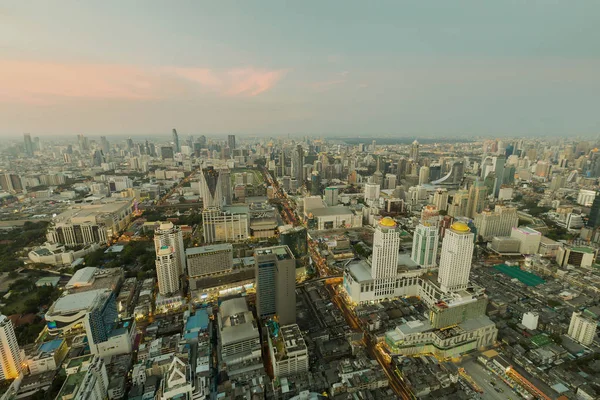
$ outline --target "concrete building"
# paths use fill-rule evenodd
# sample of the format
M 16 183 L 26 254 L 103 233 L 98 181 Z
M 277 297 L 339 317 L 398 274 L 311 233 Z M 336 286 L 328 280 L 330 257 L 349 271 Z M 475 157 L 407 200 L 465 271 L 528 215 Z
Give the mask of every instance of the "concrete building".
M 422 166 L 419 170 L 419 179 L 418 184 L 420 185 L 424 185 L 428 183 L 429 183 L 429 178 L 430 172 L 429 167 L 425 166 Z
M 105 364 L 101 357 L 96 356 L 92 360 L 81 382 L 73 399 L 76 400 L 102 400 L 106 399 L 108 394 L 109 380 Z
M 20 351 L 12 323 L 6 316 L 0 314 L 0 380 L 15 379 L 21 374 L 22 366 L 21 354 Z
M 234 298 L 222 302 L 217 315 L 219 346 L 219 370 L 227 372 L 229 378 L 244 378 L 251 379 L 257 375 L 265 372 L 261 356 L 261 345 L 258 325 L 247 305 L 245 298 Z
M 297 324 L 288 325 L 279 327 L 279 325 L 271 324 L 269 328 L 268 336 L 269 354 L 273 368 L 273 373 L 275 378 L 285 377 L 287 376 L 307 373 L 309 369 L 309 361 L 308 350 L 301 332 Z
M 325 189 L 324 196 L 324 200 L 328 207 L 336 206 L 338 203 L 338 197 L 339 189 L 336 187 L 328 187 L 326 188 Z
M 488 244 L 488 246 L 491 250 L 499 254 L 520 254 L 519 251 L 521 244 L 520 240 L 515 238 L 507 237 L 493 237 L 491 243 Z
M 437 253 L 439 242 L 439 234 L 437 225 L 431 225 L 419 224 L 416 228 L 413 237 L 413 242 L 411 258 L 414 262 L 425 268 L 435 267 L 437 262 Z
M 160 387 L 156 395 L 156 400 L 167 400 L 174 399 L 191 400 L 192 398 L 193 386 L 191 380 L 191 372 L 188 363 L 181 360 L 176 356 L 171 359 L 170 364 L 161 381 Z
M 480 213 L 484 210 L 485 206 L 485 202 L 487 193 L 487 188 L 482 180 L 477 179 L 472 185 L 469 190 L 468 196 L 467 211 L 467 217 L 474 218 L 476 214 Z
M 590 247 L 582 246 L 570 246 L 564 245 L 557 250 L 556 255 L 556 260 L 559 265 L 563 267 L 569 265 L 586 268 L 591 268 L 595 261 L 598 251 Z
M 525 312 L 522 317 L 522 325 L 526 327 L 526 328 L 530 330 L 534 330 L 537 329 L 538 325 L 539 315 L 537 312 Z
M 592 206 L 593 203 L 596 196 L 597 192 L 593 190 L 581 189 L 580 189 L 578 194 L 577 201 L 578 204 L 584 206 L 588 207 Z
M 398 255 L 400 242 L 400 238 L 396 223 L 393 219 L 387 217 L 380 220 L 375 231 L 373 241 L 373 249 L 371 266 L 372 276 L 375 281 L 375 296 L 388 296 L 393 294 L 395 285 L 395 276 L 397 275 Z
M 467 216 L 468 205 L 469 197 L 469 191 L 462 189 L 453 194 L 452 200 L 448 208 L 448 215 L 454 217 L 463 217 Z
M 443 211 L 447 211 L 448 207 L 448 193 L 447 189 L 442 188 L 438 188 L 434 193 L 432 203 L 438 210 Z
M 588 346 L 592 344 L 595 339 L 597 326 L 597 321 L 594 320 L 584 315 L 580 312 L 573 312 L 571 320 L 567 334 L 576 341 L 583 345 Z
M 189 248 L 185 250 L 188 273 L 189 277 L 201 277 L 225 274 L 231 272 L 233 265 L 233 246 L 229 243 Z
M 467 287 L 471 268 L 471 264 L 474 246 L 474 235 L 466 224 L 461 222 L 455 222 L 446 230 L 442 246 L 438 276 L 438 280 L 441 290 L 445 292 L 451 292 L 463 290 Z
M 172 248 L 175 254 L 175 261 L 179 275 L 185 273 L 185 249 L 183 245 L 183 233 L 180 227 L 170 222 L 161 222 L 154 232 L 154 251 L 158 254 L 159 250 L 165 246 Z
M 59 368 L 67 353 L 68 349 L 66 342 L 66 340 L 61 338 L 62 339 L 57 339 L 47 342 L 41 344 L 33 355 L 25 361 L 31 375 L 35 375 L 50 371 L 53 371 Z
M 205 242 L 209 243 L 224 242 L 238 242 L 249 238 L 249 218 L 247 210 L 243 211 L 238 207 L 229 207 L 222 210 L 218 208 L 205 209 L 202 214 L 203 216 L 203 233 Z
M 294 256 L 287 246 L 273 246 L 275 247 L 262 248 L 255 251 L 256 302 L 257 308 L 257 313 L 260 318 L 266 318 L 277 315 L 279 323 L 282 325 L 292 324 L 296 322 L 296 294 L 295 290 L 296 276 L 296 264 Z
M 106 243 L 125 229 L 131 219 L 133 208 L 133 200 L 121 201 L 110 200 L 103 200 L 89 204 L 83 204 L 75 206 L 53 218 L 48 228 L 47 238 L 48 242 L 53 244 L 58 243 L 69 246 L 85 245 L 96 243 L 100 244 Z
M 309 229 L 324 230 L 330 229 L 351 228 L 362 227 L 362 215 L 345 206 L 335 206 L 333 207 L 314 208 L 307 213 L 305 208 L 305 217 L 307 220 Z
M 537 254 L 540 245 L 542 234 L 537 231 L 528 227 L 514 227 L 511 231 L 511 237 L 520 240 L 521 244 L 519 250 L 520 254 Z
M 372 183 L 366 183 L 365 185 L 364 194 L 364 198 L 365 202 L 369 203 L 369 201 L 376 201 L 380 196 L 380 187 L 378 184 Z
M 155 260 L 158 283 L 159 293 L 163 296 L 170 296 L 180 291 L 180 277 L 177 259 L 177 255 L 173 247 L 167 246 L 163 246 L 156 252 L 156 262 Z
M 508 207 L 497 205 L 493 211 L 484 211 L 476 215 L 474 220 L 477 230 L 477 234 L 487 241 L 491 240 L 494 237 L 501 237 L 510 236 L 512 229 L 518 226 L 518 220 L 517 209 L 513 207 Z
M 223 196 L 222 191 L 223 183 L 221 182 L 223 178 L 218 170 L 213 166 L 202 168 L 200 175 L 200 196 L 203 202 L 203 208 L 205 209 L 213 207 L 221 207 L 223 204 Z

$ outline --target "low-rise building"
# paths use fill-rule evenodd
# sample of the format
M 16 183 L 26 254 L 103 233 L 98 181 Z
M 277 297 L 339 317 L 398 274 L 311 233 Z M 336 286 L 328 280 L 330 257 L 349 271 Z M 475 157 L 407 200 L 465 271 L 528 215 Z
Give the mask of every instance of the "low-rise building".
M 280 327 L 278 324 L 274 323 L 269 326 L 269 334 L 268 338 L 269 350 L 274 376 L 278 378 L 281 377 L 305 373 L 308 371 L 308 350 L 301 332 L 297 324 L 289 325 Z
M 61 338 L 46 342 L 40 345 L 33 356 L 26 360 L 27 365 L 31 374 L 35 375 L 50 371 L 53 371 L 59 368 L 67 353 L 68 349 L 66 342 L 66 340 Z

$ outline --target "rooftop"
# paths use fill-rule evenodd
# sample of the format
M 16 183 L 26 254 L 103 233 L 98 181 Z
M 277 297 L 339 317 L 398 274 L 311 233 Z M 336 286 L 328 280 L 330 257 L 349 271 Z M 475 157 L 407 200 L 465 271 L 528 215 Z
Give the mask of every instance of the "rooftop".
M 571 251 L 579 252 L 589 254 L 594 254 L 595 250 L 589 247 L 579 246 L 581 247 L 575 247 L 571 248 Z
M 70 314 L 89 309 L 97 302 L 101 299 L 110 294 L 110 290 L 102 289 L 70 294 L 65 294 L 54 303 L 49 310 L 48 315 L 55 314 Z
M 194 247 L 189 248 L 185 250 L 185 255 L 205 254 L 217 252 L 228 251 L 232 251 L 232 244 L 227 243 L 223 244 L 218 244 L 206 246 Z
M 259 256 L 271 255 L 271 254 L 275 255 L 280 259 L 292 259 L 294 258 L 292 254 L 287 245 L 278 246 L 256 249 L 255 254 Z
M 362 261 L 352 263 L 349 267 L 349 271 L 355 281 L 361 283 L 373 280 L 371 273 L 371 269 L 369 265 L 365 260 L 360 260 Z
M 311 209 L 310 213 L 312 213 L 314 217 L 320 217 L 340 215 L 345 215 L 352 214 L 350 208 L 343 206 L 335 206 L 331 207 L 328 207 Z
M 92 283 L 94 274 L 98 268 L 94 267 L 84 267 L 84 268 L 77 270 L 65 286 L 66 289 L 70 289 L 74 287 L 89 285 Z

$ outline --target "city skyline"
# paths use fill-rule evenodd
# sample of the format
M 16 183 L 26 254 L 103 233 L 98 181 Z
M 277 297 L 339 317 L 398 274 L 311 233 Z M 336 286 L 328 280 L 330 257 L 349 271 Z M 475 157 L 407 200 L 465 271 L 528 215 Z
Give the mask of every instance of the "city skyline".
M 275 135 L 296 134 L 335 136 L 467 137 L 472 136 L 598 136 L 594 106 L 598 101 L 600 55 L 592 39 L 599 5 L 593 2 L 578 3 L 504 2 L 491 5 L 464 0 L 457 5 L 384 2 L 372 8 L 357 2 L 318 4 L 309 2 L 300 4 L 221 3 L 217 5 L 185 2 L 175 8 L 160 2 L 147 2 L 143 11 L 133 6 L 109 1 L 101 4 L 82 4 L 71 2 L 60 8 L 42 2 L 4 5 L 0 11 L 2 55 L 0 59 L 0 139 L 29 133 L 43 138 L 58 135 L 155 135 L 176 128 L 184 135 L 190 132 L 217 135 Z

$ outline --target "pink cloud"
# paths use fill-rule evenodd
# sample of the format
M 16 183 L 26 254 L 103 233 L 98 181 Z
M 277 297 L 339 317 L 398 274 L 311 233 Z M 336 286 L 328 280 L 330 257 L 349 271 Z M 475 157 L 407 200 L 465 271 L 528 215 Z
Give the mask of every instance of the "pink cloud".
M 227 69 L 164 67 L 148 68 L 124 65 L 80 64 L 65 64 L 41 62 L 9 61 L 2 60 L 0 64 L 0 102 L 51 103 L 60 98 L 108 98 L 132 100 L 150 100 L 167 98 L 184 93 L 191 89 L 220 96 L 235 96 L 246 97 L 259 95 L 273 88 L 284 77 L 286 70 L 263 70 L 250 67 L 241 69 Z

